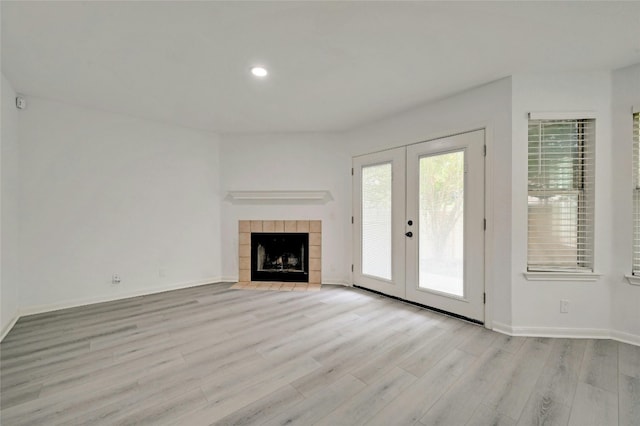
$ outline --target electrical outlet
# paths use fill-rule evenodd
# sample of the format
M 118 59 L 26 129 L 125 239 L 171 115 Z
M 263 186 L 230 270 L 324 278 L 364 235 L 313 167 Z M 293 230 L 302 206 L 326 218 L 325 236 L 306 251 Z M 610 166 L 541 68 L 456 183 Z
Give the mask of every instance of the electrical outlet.
M 113 274 L 112 279 L 112 284 L 119 284 L 121 281 L 121 279 L 119 275 L 117 274 Z
M 568 313 L 569 311 L 569 301 L 567 300 L 561 300 L 560 303 L 560 312 L 563 313 Z

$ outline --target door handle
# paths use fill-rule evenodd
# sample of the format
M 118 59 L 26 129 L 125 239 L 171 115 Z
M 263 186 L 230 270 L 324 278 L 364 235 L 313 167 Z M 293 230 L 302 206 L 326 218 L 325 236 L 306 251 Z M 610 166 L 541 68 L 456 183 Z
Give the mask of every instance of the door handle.
M 412 235 L 414 234 L 410 231 L 408 232 L 407 233 L 406 231 L 405 236 L 410 237 L 414 236 Z

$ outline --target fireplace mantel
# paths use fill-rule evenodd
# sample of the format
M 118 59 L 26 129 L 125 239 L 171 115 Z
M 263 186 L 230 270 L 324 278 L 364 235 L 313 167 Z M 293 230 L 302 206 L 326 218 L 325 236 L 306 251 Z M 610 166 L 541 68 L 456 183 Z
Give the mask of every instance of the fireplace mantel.
M 333 198 L 330 191 L 326 190 L 313 190 L 307 191 L 289 190 L 271 191 L 264 190 L 260 191 L 228 191 L 226 199 L 234 203 L 256 203 L 267 202 L 276 203 L 274 202 L 289 203 L 293 202 L 302 203 L 320 203 L 324 204 L 334 199 Z

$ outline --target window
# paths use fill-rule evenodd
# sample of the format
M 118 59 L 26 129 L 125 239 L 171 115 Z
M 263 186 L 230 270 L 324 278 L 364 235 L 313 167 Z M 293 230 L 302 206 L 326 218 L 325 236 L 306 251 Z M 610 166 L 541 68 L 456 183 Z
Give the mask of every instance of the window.
M 362 167 L 362 273 L 368 275 L 388 280 L 392 280 L 392 178 L 392 163 L 386 163 Z
M 640 113 L 634 113 L 633 118 L 633 196 L 633 275 L 640 275 L 640 142 L 639 129 Z
M 572 119 L 536 120 L 530 119 L 528 130 L 528 272 L 593 272 L 594 202 L 594 157 L 595 119 Z

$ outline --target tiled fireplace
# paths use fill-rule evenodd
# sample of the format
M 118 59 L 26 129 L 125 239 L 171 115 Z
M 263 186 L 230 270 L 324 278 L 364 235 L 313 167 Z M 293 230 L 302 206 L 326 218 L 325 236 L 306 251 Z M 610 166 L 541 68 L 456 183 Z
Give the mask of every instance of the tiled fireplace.
M 321 245 L 322 239 L 321 220 L 241 220 L 239 224 L 239 284 L 237 288 L 252 288 L 276 290 L 307 290 L 319 289 L 321 282 Z

